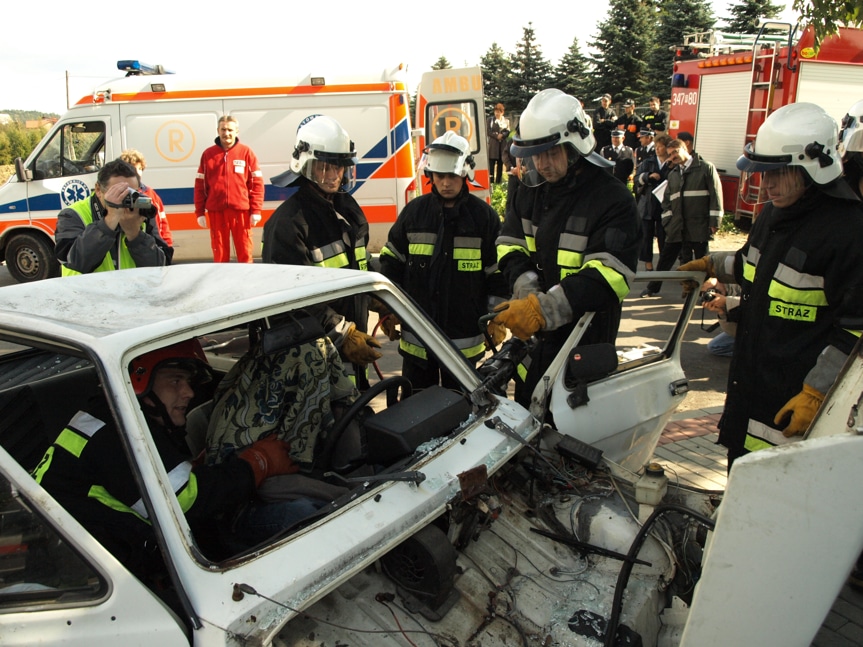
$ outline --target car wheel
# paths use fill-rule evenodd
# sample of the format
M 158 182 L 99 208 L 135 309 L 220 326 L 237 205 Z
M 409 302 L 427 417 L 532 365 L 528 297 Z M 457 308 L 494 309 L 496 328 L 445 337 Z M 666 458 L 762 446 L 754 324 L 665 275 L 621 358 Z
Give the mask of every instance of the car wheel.
M 10 274 L 19 282 L 27 282 L 40 280 L 61 275 L 59 265 L 53 253 L 53 247 L 48 239 L 40 234 L 26 233 L 20 233 L 15 235 L 7 242 L 5 252 L 5 261 Z

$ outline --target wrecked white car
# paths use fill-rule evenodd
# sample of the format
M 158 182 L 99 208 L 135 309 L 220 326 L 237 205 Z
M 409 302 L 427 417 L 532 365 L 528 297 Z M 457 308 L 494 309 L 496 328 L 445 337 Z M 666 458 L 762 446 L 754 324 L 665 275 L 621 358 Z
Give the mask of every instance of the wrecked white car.
M 73 645 L 339 645 L 678 644 L 697 605 L 689 609 L 702 569 L 704 547 L 721 494 L 672 486 L 659 466 L 647 466 L 666 421 L 685 395 L 687 383 L 679 364 L 679 346 L 695 297 L 684 300 L 663 325 L 644 333 L 625 315 L 616 347 L 583 347 L 561 354 L 528 411 L 502 395 L 524 348 L 511 340 L 476 371 L 411 302 L 379 274 L 284 266 L 205 265 L 131 270 L 45 281 L 0 289 L 0 618 L 0 640 L 5 646 L 60 641 Z M 321 336 L 307 314 L 339 298 L 372 295 L 416 334 L 461 385 L 460 392 L 432 388 L 405 398 L 405 381 L 391 368 L 349 407 L 325 438 L 331 444 L 349 427 L 359 440 L 344 451 L 323 452 L 329 463 L 311 474 L 339 493 L 315 514 L 248 549 L 229 554 L 212 553 L 190 528 L 148 428 L 130 378 L 129 363 L 146 352 L 191 339 L 200 341 L 218 383 L 252 346 L 279 350 Z M 105 400 L 121 439 L 125 463 L 137 483 L 167 577 L 156 588 L 137 579 L 30 475 L 67 422 L 93 398 Z M 194 403 L 208 429 L 206 393 Z M 575 348 L 589 315 L 575 329 L 568 348 Z

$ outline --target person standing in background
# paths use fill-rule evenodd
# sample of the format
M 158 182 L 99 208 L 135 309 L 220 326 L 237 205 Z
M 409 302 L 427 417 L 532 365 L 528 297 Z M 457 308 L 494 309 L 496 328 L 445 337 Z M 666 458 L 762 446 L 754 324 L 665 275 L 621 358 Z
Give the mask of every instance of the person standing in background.
M 612 98 L 610 94 L 605 94 L 599 100 L 601 106 L 595 109 L 592 118 L 593 131 L 596 143 L 596 150 L 601 150 L 602 148 L 611 144 L 611 131 L 615 129 L 615 124 L 617 117 L 615 112 L 609 107 L 611 103 Z
M 474 180 L 475 163 L 467 140 L 450 130 L 434 141 L 427 149 L 424 173 L 432 185 L 432 192 L 410 201 L 390 230 L 387 241 L 380 254 L 381 272 L 409 294 L 440 327 L 467 359 L 475 364 L 485 355 L 486 343 L 477 326 L 479 319 L 507 296 L 504 278 L 497 270 L 496 242 L 500 228 L 500 220 L 496 211 L 483 200 L 469 193 L 469 185 L 478 186 Z M 414 391 L 439 384 L 458 389 L 455 380 L 410 330 L 395 331 L 392 326 L 384 325 L 390 339 L 401 338 L 400 353 L 403 358 L 402 375 L 411 381 Z M 488 322 L 488 335 L 495 347 L 503 341 L 506 330 L 494 322 Z
M 510 132 L 509 121 L 504 115 L 505 109 L 503 103 L 497 103 L 494 108 L 494 115 L 488 119 L 488 125 L 487 129 L 488 139 L 489 176 L 494 183 L 500 183 L 503 177 L 504 165 L 508 157 L 507 148 L 509 144 L 508 136 Z
M 238 136 L 239 129 L 237 119 L 230 115 L 221 116 L 218 123 L 218 135 L 214 145 L 205 150 L 202 156 L 195 181 L 194 197 L 195 211 L 199 226 L 205 229 L 209 223 L 214 262 L 230 262 L 230 242 L 233 237 L 237 261 L 243 263 L 253 263 L 252 239 L 250 229 L 260 223 L 264 196 L 263 178 L 256 156 L 250 148 L 240 142 Z
M 620 130 L 615 130 L 611 132 L 611 144 L 602 148 L 600 153 L 603 158 L 614 164 L 612 174 L 625 185 L 627 185 L 632 175 L 635 168 L 635 159 L 633 150 L 624 144 L 623 145 L 624 131 Z
M 624 103 L 624 114 L 619 117 L 615 123 L 615 128 L 624 132 L 624 136 L 623 143 L 634 151 L 639 147 L 639 132 L 643 127 L 643 123 L 641 119 L 635 111 L 635 102 L 631 99 L 627 99 Z
M 633 181 L 642 228 L 642 242 L 639 254 L 639 260 L 645 262 L 645 270 L 653 271 L 653 240 L 657 239 L 658 249 L 661 254 L 665 244 L 665 232 L 661 224 L 662 205 L 653 192 L 660 184 L 666 180 L 670 167 L 668 163 L 667 145 L 672 139 L 667 135 L 661 132 L 655 139 L 652 151 L 647 155 L 636 170 Z
M 670 270 L 683 249 L 688 256 L 682 260 L 688 262 L 694 258 L 701 258 L 708 253 L 710 236 L 718 229 L 723 212 L 723 196 L 719 176 L 713 165 L 697 156 L 690 156 L 684 143 L 678 139 L 672 139 L 667 146 L 669 160 L 675 167 L 667 175 L 668 184 L 662 200 L 662 226 L 665 231 L 666 241 L 658 261 L 657 271 Z M 658 295 L 662 286 L 662 281 L 651 281 L 641 293 L 640 297 L 652 297 Z
M 661 99 L 657 96 L 652 96 L 649 102 L 649 112 L 645 114 L 642 118 L 645 127 L 657 133 L 666 131 L 667 114 L 660 109 L 661 103 Z

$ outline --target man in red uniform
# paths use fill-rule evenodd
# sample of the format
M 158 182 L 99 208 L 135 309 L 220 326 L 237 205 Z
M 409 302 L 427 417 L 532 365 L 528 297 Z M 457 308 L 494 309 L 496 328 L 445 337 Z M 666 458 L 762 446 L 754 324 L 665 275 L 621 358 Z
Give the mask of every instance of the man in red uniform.
M 238 123 L 235 117 L 228 115 L 220 117 L 218 124 L 218 136 L 214 145 L 204 151 L 196 177 L 194 194 L 195 210 L 199 226 L 208 227 L 205 211 L 209 213 L 209 223 L 214 262 L 230 262 L 230 238 L 233 237 L 238 263 L 252 263 L 252 243 L 250 228 L 260 223 L 264 192 L 262 174 L 255 155 L 249 147 L 238 141 Z

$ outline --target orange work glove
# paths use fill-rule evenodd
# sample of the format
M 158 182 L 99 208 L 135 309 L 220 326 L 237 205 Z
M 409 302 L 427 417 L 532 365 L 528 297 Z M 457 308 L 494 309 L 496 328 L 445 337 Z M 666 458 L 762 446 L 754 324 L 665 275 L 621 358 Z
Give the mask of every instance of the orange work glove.
M 299 466 L 294 463 L 289 453 L 290 445 L 280 440 L 276 436 L 272 435 L 255 442 L 239 454 L 239 459 L 248 463 L 252 469 L 256 488 L 260 486 L 265 479 L 272 476 L 295 473 L 299 471 Z
M 492 341 L 492 345 L 490 347 L 488 340 L 485 341 L 487 350 L 491 350 L 498 347 L 505 339 L 507 330 L 505 325 L 494 319 L 487 322 L 487 332 Z
M 400 339 L 400 331 L 398 327 L 401 323 L 396 315 L 389 313 L 381 318 L 380 323 L 380 327 L 382 331 L 388 337 L 390 341 L 396 341 Z
M 802 391 L 790 399 L 780 410 L 774 418 L 774 424 L 781 425 L 786 418 L 789 422 L 783 431 L 785 438 L 803 434 L 808 428 L 815 415 L 823 402 L 825 395 L 808 385 L 804 383 Z
M 707 255 L 703 257 L 683 264 L 678 267 L 678 271 L 700 271 L 705 272 L 708 278 L 715 278 L 716 276 L 714 265 L 710 256 Z M 683 287 L 683 294 L 686 295 L 698 288 L 699 284 L 697 282 L 688 280 L 680 282 Z
M 351 323 L 345 334 L 341 349 L 344 356 L 349 362 L 359 364 L 369 364 L 380 358 L 382 354 L 374 349 L 381 348 L 381 344 L 373 337 L 358 330 L 355 324 Z
M 521 339 L 526 340 L 545 326 L 546 321 L 541 308 L 539 300 L 535 294 L 530 294 L 526 298 L 507 301 L 495 307 L 494 311 L 498 313 L 494 321 L 498 322 L 511 330 L 513 335 Z

